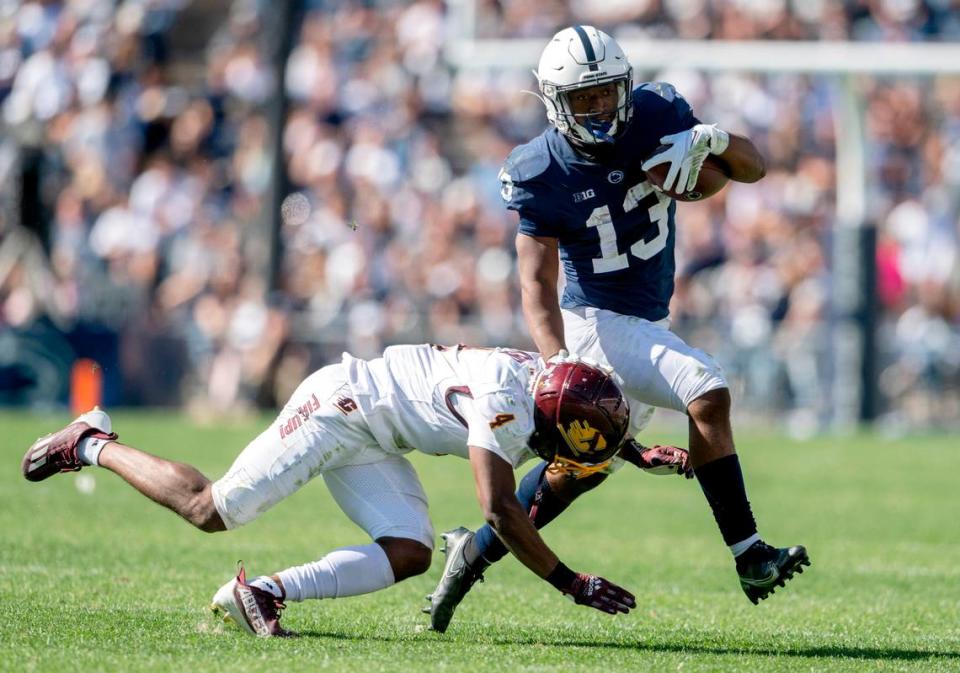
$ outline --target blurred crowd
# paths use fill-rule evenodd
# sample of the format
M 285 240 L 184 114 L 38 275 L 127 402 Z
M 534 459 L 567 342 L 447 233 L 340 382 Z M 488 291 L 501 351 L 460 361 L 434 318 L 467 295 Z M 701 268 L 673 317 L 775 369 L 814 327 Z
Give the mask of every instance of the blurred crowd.
M 520 314 L 513 245 L 516 223 L 500 202 L 497 170 L 510 149 L 540 132 L 546 122 L 540 103 L 520 91 L 536 87 L 526 68 L 503 72 L 453 72 L 442 58 L 451 19 L 442 1 L 305 0 L 296 12 L 297 32 L 282 84 L 271 66 L 263 28 L 269 2 L 233 0 L 199 56 L 201 84 L 180 82 L 170 61 L 176 22 L 189 9 L 187 0 L 0 0 L 0 322 L 0 402 L 33 403 L 66 395 L 56 373 L 77 354 L 100 362 L 114 404 L 183 404 L 219 412 L 282 403 L 302 376 L 346 350 L 368 358 L 390 343 L 418 342 L 532 345 Z M 831 246 L 835 224 L 835 82 L 825 77 L 648 71 L 636 63 L 635 79 L 672 81 L 703 120 L 752 137 L 769 160 L 768 176 L 758 185 L 732 185 L 707 202 L 678 206 L 678 287 L 672 311 L 675 330 L 717 356 L 731 377 L 742 410 L 785 414 L 797 433 L 820 429 L 831 417 Z M 864 79 L 858 81 L 867 105 L 868 216 L 877 233 L 880 381 L 885 419 L 901 427 L 947 424 L 960 417 L 960 78 Z M 618 37 L 912 41 L 955 41 L 960 35 L 960 4 L 954 0 L 630 0 L 521 2 L 476 0 L 474 19 L 477 36 L 547 38 L 565 24 L 588 21 Z M 290 101 L 281 144 L 288 179 L 281 210 L 281 253 L 275 282 L 265 270 L 265 224 L 272 220 L 270 106 L 280 85 Z M 42 227 L 17 226 L 24 175 L 37 177 Z
M 954 41 L 960 38 L 960 17 L 956 0 L 586 0 L 576 3 L 565 0 L 546 0 L 534 4 L 517 0 L 477 0 L 477 35 L 484 37 L 539 37 L 556 32 L 554 28 L 580 22 L 607 27 L 625 36 L 671 39 L 777 40 Z

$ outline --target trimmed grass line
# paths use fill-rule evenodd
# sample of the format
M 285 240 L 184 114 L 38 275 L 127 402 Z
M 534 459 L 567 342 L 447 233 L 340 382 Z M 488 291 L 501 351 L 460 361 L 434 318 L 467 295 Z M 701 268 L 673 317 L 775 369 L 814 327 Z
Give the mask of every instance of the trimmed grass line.
M 260 672 L 266 667 L 295 672 L 448 671 L 458 673 L 578 673 L 642 671 L 789 673 L 795 671 L 956 673 L 960 668 L 960 549 L 951 510 L 960 458 L 954 438 L 933 436 L 892 441 L 867 435 L 796 442 L 772 434 L 740 432 L 738 443 L 752 503 L 764 536 L 773 544 L 803 543 L 809 548 L 814 565 L 757 608 L 740 593 L 730 559 L 696 483 L 624 469 L 544 531 L 544 537 L 571 568 L 602 574 L 634 591 L 641 607 L 615 619 L 570 603 L 511 559 L 498 564 L 465 600 L 446 635 L 431 633 L 419 609 L 441 570 L 442 554 L 435 554 L 431 572 L 375 594 L 348 599 L 290 604 L 283 622 L 302 636 L 291 640 L 255 640 L 223 626 L 207 612 L 208 600 L 242 557 L 251 571 L 270 572 L 317 558 L 336 547 L 367 542 L 364 536 L 336 507 L 319 479 L 250 525 L 226 534 L 208 535 L 195 531 L 104 470 L 83 470 L 97 485 L 91 493 L 76 489 L 74 474 L 59 475 L 41 484 L 25 483 L 16 468 L 27 444 L 66 420 L 0 413 L 5 439 L 0 456 L 9 469 L 0 470 L 0 597 L 6 613 L 0 624 L 0 671 Z M 197 429 L 177 416 L 120 413 L 113 418 L 123 440 L 158 455 L 195 464 L 214 479 L 262 427 L 258 421 Z M 437 533 L 459 525 L 477 526 L 480 517 L 466 460 L 412 456 L 422 479 Z M 926 462 L 924 471 L 904 470 L 902 458 L 922 445 Z M 649 442 L 682 443 L 684 438 L 653 429 Z

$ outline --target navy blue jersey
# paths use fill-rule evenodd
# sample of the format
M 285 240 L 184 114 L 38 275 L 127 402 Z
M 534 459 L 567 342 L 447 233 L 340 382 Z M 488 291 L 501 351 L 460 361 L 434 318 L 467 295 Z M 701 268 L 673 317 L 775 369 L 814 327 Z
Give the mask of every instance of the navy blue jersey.
M 655 321 L 666 317 L 674 286 L 675 202 L 652 188 L 640 166 L 659 145 L 662 136 L 685 130 L 699 123 L 687 102 L 667 83 L 646 83 L 633 90 L 633 119 L 601 164 L 576 153 L 564 136 L 552 127 L 528 143 L 512 150 L 500 174 L 502 195 L 509 209 L 519 212 L 521 234 L 557 238 L 566 281 L 561 307 L 592 306 Z

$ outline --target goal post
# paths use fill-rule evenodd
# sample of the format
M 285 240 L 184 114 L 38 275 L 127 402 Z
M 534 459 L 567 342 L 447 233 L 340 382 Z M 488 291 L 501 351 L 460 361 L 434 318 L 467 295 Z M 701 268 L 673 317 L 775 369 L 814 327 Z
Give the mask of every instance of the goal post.
M 805 74 L 832 77 L 838 87 L 834 106 L 836 178 L 836 225 L 830 241 L 831 272 L 832 422 L 835 427 L 848 428 L 874 419 L 878 412 L 876 332 L 877 301 L 875 283 L 876 229 L 867 219 L 867 196 L 865 106 L 858 84 L 859 75 L 918 77 L 960 74 L 960 45 L 951 43 L 899 43 L 815 41 L 710 41 L 639 39 L 618 40 L 637 71 L 684 70 L 712 73 L 731 72 L 758 74 Z M 473 0 L 448 0 L 453 30 L 444 52 L 448 63 L 456 70 L 532 70 L 549 36 L 536 39 L 473 39 Z
M 931 75 L 960 73 L 960 45 L 953 43 L 900 43 L 821 41 L 780 41 L 760 40 L 752 41 L 644 39 L 617 39 L 635 69 L 687 69 L 708 72 L 730 72 L 820 74 Z M 484 69 L 535 68 L 541 52 L 550 36 L 539 39 L 476 39 L 461 37 L 451 40 L 446 47 L 445 53 L 448 63 L 457 69 Z

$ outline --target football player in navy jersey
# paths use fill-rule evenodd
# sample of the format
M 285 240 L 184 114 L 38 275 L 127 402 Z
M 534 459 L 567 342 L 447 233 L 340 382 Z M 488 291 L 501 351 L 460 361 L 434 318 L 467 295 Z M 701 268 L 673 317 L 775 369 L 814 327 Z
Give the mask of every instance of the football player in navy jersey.
M 690 346 L 669 329 L 669 303 L 674 290 L 675 201 L 648 181 L 644 172 L 663 163 L 669 167 L 662 188 L 681 194 L 694 187 L 706 156 L 712 155 L 726 165 L 731 180 L 754 183 L 765 175 L 764 160 L 749 139 L 700 122 L 685 99 L 668 83 L 652 82 L 633 87 L 632 69 L 620 46 L 610 36 L 590 26 L 573 26 L 557 33 L 543 51 L 536 73 L 550 127 L 531 141 L 512 150 L 500 173 L 502 196 L 508 208 L 519 213 L 519 232 L 516 239 L 524 316 L 543 359 L 557 362 L 576 354 L 612 368 L 631 403 L 631 436 L 646 426 L 656 406 L 681 411 L 689 417 L 689 459 L 723 536 L 735 559 L 741 587 L 755 605 L 809 563 L 804 546 L 774 548 L 760 538 L 745 490 L 730 423 L 730 393 L 721 369 L 710 355 Z M 430 598 L 432 628 L 444 631 L 456 607 L 484 569 L 507 553 L 491 528 L 483 527 L 474 534 L 463 527 L 445 534 L 447 561 L 443 578 Z M 581 493 L 599 484 L 604 474 L 585 480 L 550 481 L 542 463 L 525 477 L 518 493 L 538 527 L 553 519 Z M 558 301 L 558 278 L 561 267 L 566 283 Z

